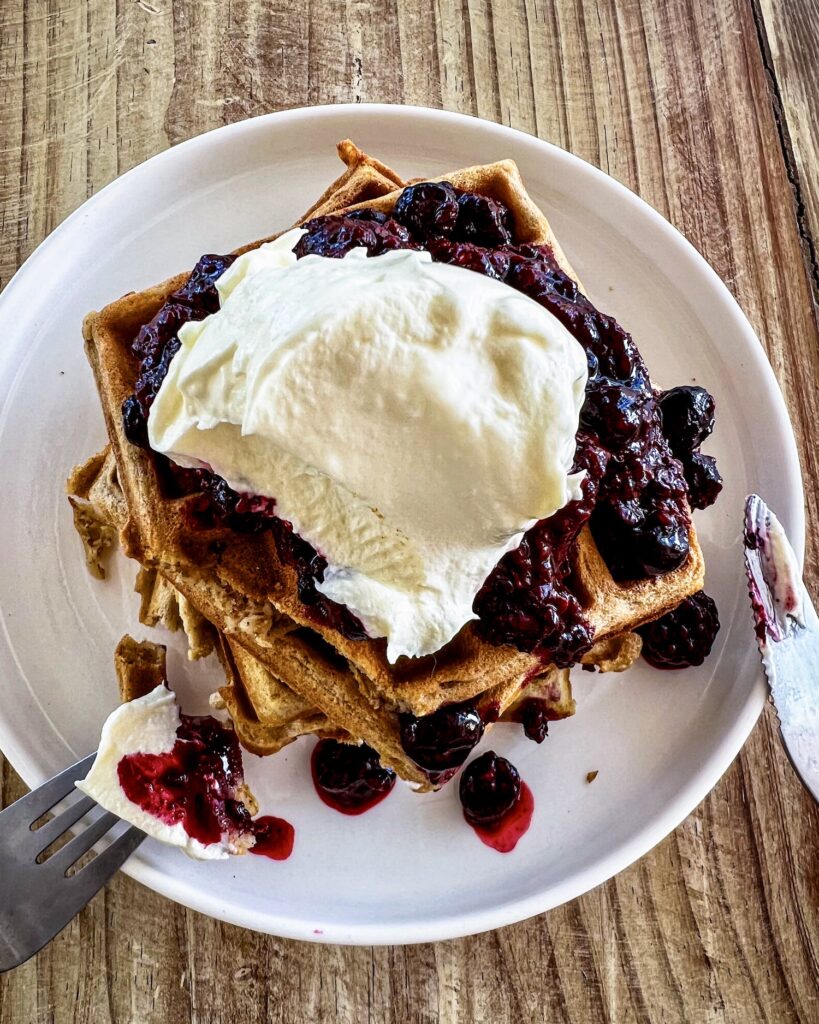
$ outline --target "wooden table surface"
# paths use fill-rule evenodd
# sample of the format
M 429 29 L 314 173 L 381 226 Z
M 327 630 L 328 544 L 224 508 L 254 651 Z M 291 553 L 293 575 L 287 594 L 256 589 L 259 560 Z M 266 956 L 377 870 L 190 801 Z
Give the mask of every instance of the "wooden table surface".
M 814 0 L 315 0 L 3 0 L 0 4 L 0 285 L 59 222 L 110 179 L 165 148 L 216 126 L 262 113 L 307 104 L 380 101 L 442 106 L 510 124 L 567 148 L 623 181 L 678 226 L 726 281 L 760 335 L 785 395 L 800 445 L 809 508 L 807 577 L 815 595 L 819 581 L 817 453 L 819 346 L 815 300 L 819 291 L 819 124 L 819 4 Z M 732 768 L 694 814 L 641 861 L 586 896 L 528 922 L 461 941 L 400 948 L 329 948 L 262 936 L 206 919 L 120 876 L 43 954 L 0 980 L 0 1024 L 144 1022 L 475 1022 L 498 1024 L 522 1021 L 819 1022 L 819 813 L 794 778 L 777 738 L 769 707 Z M 7 764 L 0 775 L 0 802 L 9 803 L 25 789 Z

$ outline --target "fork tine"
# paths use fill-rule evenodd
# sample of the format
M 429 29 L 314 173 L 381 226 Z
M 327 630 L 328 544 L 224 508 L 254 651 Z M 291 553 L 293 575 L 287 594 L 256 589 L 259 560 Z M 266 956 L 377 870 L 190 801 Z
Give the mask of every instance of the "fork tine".
M 88 864 L 79 870 L 75 875 L 65 879 L 64 887 L 78 907 L 82 907 L 108 881 L 125 862 L 146 836 L 137 826 L 131 826 Z
M 44 864 L 53 872 L 64 873 L 121 819 L 111 812 L 105 812 L 84 830 L 80 832 L 49 858 Z
M 96 756 L 95 752 L 61 772 L 42 786 L 16 801 L 11 806 L 0 812 L 0 831 L 24 828 L 30 825 L 74 790 L 74 783 L 85 776 L 90 769 Z
M 89 796 L 83 796 L 50 821 L 31 833 L 30 844 L 35 855 L 40 853 L 96 806 L 94 799 Z

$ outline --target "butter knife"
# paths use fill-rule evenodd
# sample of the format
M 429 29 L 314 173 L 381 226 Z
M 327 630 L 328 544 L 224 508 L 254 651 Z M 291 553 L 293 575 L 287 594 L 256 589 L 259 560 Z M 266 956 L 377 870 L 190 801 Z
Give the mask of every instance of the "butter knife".
M 815 799 L 819 803 L 819 619 L 802 580 L 795 555 L 783 528 L 774 514 L 759 496 L 751 495 L 746 499 L 744 529 L 745 565 L 758 645 L 778 716 L 783 743 L 796 772 Z

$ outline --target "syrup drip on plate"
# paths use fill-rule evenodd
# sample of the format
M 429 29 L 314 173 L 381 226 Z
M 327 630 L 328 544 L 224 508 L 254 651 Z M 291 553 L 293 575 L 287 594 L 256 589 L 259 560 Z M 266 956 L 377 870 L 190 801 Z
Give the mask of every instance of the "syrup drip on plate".
M 252 854 L 267 857 L 274 860 L 286 860 L 292 852 L 295 838 L 295 831 L 293 826 L 284 819 L 272 816 L 263 816 L 253 821 L 253 831 L 256 837 L 256 842 L 250 850 Z

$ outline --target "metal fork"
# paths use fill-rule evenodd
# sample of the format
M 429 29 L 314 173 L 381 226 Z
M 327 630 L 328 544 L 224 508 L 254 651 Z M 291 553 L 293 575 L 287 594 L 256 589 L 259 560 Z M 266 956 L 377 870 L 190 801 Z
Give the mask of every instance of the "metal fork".
M 34 827 L 38 820 L 75 790 L 74 783 L 87 775 L 96 755 L 91 754 L 0 812 L 0 973 L 9 970 L 25 962 L 58 934 L 111 878 L 145 838 L 145 833 L 132 826 L 89 862 L 69 876 L 69 869 L 121 820 L 111 812 L 105 812 L 45 860 L 38 862 L 39 855 L 98 805 L 85 795 L 38 828 Z

